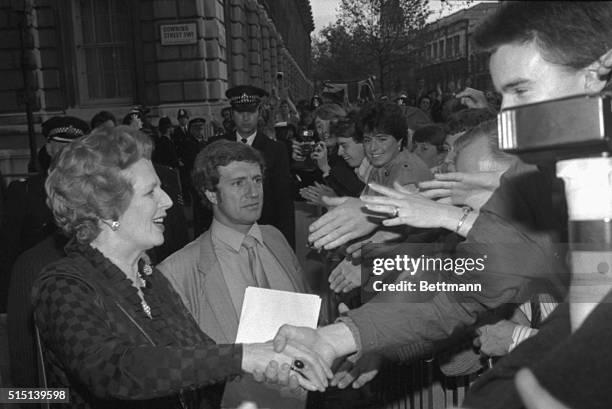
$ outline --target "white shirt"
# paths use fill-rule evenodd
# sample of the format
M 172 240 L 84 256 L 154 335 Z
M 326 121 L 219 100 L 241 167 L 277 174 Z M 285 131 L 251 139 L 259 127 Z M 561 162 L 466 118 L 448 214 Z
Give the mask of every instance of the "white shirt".
M 248 251 L 242 245 L 245 235 L 213 219 L 210 230 L 213 247 L 221 268 L 222 274 L 227 286 L 238 317 L 241 313 L 244 293 L 247 286 L 257 286 L 253 280 L 249 262 Z M 289 277 L 275 257 L 265 245 L 259 225 L 255 222 L 247 234 L 252 236 L 257 240 L 259 257 L 263 265 L 270 284 L 270 288 L 287 291 L 296 291 Z
M 252 146 L 252 144 L 254 140 L 257 133 L 257 130 L 254 131 L 254 132 L 247 137 L 246 138 L 247 141 L 246 142 L 247 145 Z M 243 136 L 242 138 L 237 131 L 236 133 L 236 141 L 242 143 Z

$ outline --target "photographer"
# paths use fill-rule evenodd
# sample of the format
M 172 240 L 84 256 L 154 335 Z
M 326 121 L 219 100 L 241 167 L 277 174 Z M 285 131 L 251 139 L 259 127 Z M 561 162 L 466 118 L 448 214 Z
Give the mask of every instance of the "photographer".
M 311 154 L 311 158 L 315 161 L 321 173 L 324 184 L 317 182 L 313 185 L 300 189 L 300 195 L 308 201 L 319 206 L 326 206 L 322 201 L 322 197 L 349 196 L 358 197 L 365 185 L 357 175 L 356 170 L 362 163 L 365 157 L 363 146 L 363 134 L 355 132 L 355 120 L 356 112 L 352 112 L 345 118 L 339 120 L 331 126 L 330 132 L 336 142 L 333 147 L 328 147 L 324 142 L 319 142 Z

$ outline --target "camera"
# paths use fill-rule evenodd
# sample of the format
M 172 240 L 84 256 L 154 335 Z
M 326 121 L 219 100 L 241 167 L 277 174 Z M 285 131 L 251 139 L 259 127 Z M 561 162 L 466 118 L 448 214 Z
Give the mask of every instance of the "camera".
M 549 164 L 565 159 L 599 156 L 612 150 L 612 94 L 607 92 L 594 95 L 581 95 L 519 106 L 502 110 L 498 115 L 498 143 L 501 150 L 517 155 L 525 162 L 540 165 Z
M 313 130 L 306 129 L 301 131 L 300 137 L 298 141 L 301 143 L 300 148 L 302 156 L 309 158 L 314 149 L 316 145 L 315 135 Z

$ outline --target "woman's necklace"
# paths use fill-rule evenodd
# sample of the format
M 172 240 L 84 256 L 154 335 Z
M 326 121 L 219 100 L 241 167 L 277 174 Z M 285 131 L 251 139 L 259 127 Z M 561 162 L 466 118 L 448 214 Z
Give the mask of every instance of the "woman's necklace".
M 151 309 L 148 304 L 145 300 L 141 288 L 146 287 L 147 283 L 146 277 L 152 274 L 152 268 L 149 264 L 143 263 L 142 268 L 139 267 L 137 276 L 139 281 L 138 295 L 140 296 L 141 300 L 141 306 L 146 315 L 152 320 Z

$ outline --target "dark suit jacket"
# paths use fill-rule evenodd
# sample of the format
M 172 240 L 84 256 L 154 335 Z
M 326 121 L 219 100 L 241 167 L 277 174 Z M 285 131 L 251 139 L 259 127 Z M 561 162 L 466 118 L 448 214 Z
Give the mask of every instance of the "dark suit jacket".
M 46 203 L 46 193 L 44 187 L 47 174 L 40 174 L 29 177 L 26 181 L 16 181 L 11 183 L 6 192 L 6 199 L 4 211 L 4 215 L 0 229 L 0 313 L 5 311 L 10 274 L 15 259 L 24 251 L 32 247 L 53 233 L 55 227 L 52 214 Z
M 269 138 L 262 133 L 258 131 L 256 136 L 253 142 L 252 147 L 258 150 L 262 155 L 265 161 L 264 188 L 264 203 L 261 217 L 258 222 L 260 224 L 271 224 L 281 231 L 289 243 L 292 248 L 295 248 L 295 225 L 292 181 L 289 166 L 289 158 L 284 145 Z M 230 134 L 225 136 L 225 138 L 232 141 L 236 140 L 235 134 Z
M 189 238 L 186 219 L 183 210 L 183 205 L 179 180 L 176 170 L 168 167 L 155 164 L 154 167 L 160 179 L 162 188 L 169 196 L 173 202 L 173 206 L 166 211 L 167 216 L 164 221 L 164 243 L 146 252 L 151 256 L 153 262 L 159 262 L 185 245 L 189 242 Z
M 170 138 L 163 136 L 159 135 L 154 138 L 155 147 L 152 156 L 152 161 L 157 164 L 175 168 L 179 168 L 179 161 L 178 156 L 174 142 Z

